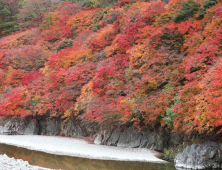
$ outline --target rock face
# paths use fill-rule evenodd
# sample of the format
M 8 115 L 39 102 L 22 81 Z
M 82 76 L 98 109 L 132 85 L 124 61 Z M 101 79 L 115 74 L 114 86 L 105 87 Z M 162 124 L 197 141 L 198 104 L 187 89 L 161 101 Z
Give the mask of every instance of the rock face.
M 133 129 L 133 127 L 132 127 L 125 129 L 123 133 L 121 133 L 120 137 L 117 144 L 118 147 L 123 147 L 128 148 L 128 147 L 132 148 L 136 148 L 139 147 L 142 136 L 142 132 L 140 131 L 136 131 L 138 130 Z
M 170 134 L 168 134 L 161 128 L 160 128 L 151 132 L 152 131 L 147 131 L 143 132 L 143 135 L 140 145 L 141 148 L 145 148 L 154 150 L 159 151 L 163 151 L 163 150 L 166 146 L 167 148 L 168 142 L 169 144 Z
M 51 135 L 49 136 L 55 135 L 55 136 L 60 134 L 60 123 L 61 125 L 60 121 L 54 120 L 55 121 L 51 120 L 46 120 L 44 121 L 40 121 L 40 134 L 43 135 Z
M 4 134 L 2 133 L 6 131 L 7 131 L 6 127 L 2 126 L 0 126 L 0 135 Z
M 78 137 L 82 137 L 86 135 L 83 132 L 81 127 L 75 124 L 75 122 L 71 121 L 67 121 L 69 122 L 62 122 L 61 124 L 61 128 L 60 135 L 63 136 L 67 136 Z
M 60 135 L 61 136 L 80 137 L 86 136 L 81 127 L 74 122 L 73 121 L 65 122 L 66 123 L 59 121 L 61 120 L 52 120 L 50 119 L 46 120 L 26 119 L 25 118 L 23 119 L 19 118 L 21 119 L 14 119 L 6 120 L 4 121 L 0 120 L 0 134 L 3 134 L 3 132 L 7 132 L 10 127 L 12 127 L 16 129 L 19 135 L 45 135 L 56 136 Z
M 117 143 L 120 137 L 121 133 L 119 129 L 116 129 L 112 134 L 109 140 L 108 141 L 108 145 L 113 146 L 117 146 Z
M 73 120 L 68 120 L 67 122 L 63 122 L 60 120 L 54 119 L 41 119 L 37 120 L 32 118 L 19 118 L 17 119 L 0 119 L 0 133 L 7 130 L 9 126 L 18 129 L 18 134 L 25 135 L 40 135 L 59 136 L 80 137 L 84 137 L 88 136 L 95 137 L 95 134 L 98 134 L 94 142 L 94 143 L 102 145 L 106 145 L 122 147 L 129 148 L 138 148 L 136 147 L 151 149 L 158 151 L 163 151 L 164 148 L 175 148 L 180 144 L 183 139 L 183 135 L 178 135 L 178 133 L 168 133 L 165 129 L 160 127 L 142 131 L 137 130 L 134 126 L 127 127 L 123 125 L 112 127 L 108 127 L 105 125 L 99 125 L 88 123 L 90 124 L 82 124 Z
M 103 132 L 103 136 L 102 143 L 100 144 L 105 145 L 106 145 L 111 136 L 112 133 L 110 132 L 112 131 L 106 130 Z
M 179 145 L 183 143 L 181 142 L 185 140 L 183 139 L 188 140 L 190 139 L 186 139 L 188 138 L 182 133 L 174 133 L 176 132 L 170 134 L 169 144 L 168 142 L 169 148 L 175 148 Z
M 13 120 L 8 121 L 10 120 L 8 120 L 1 123 L 0 132 L 2 134 L 4 133 L 2 132 L 6 132 L 9 130 L 7 129 L 13 128 L 19 133 L 17 134 L 24 135 L 38 135 L 39 129 L 38 125 L 37 120 L 33 119 L 34 120 L 20 119 L 15 119 Z
M 18 134 L 25 135 L 38 135 L 39 131 L 39 127 L 37 121 L 38 120 L 32 119 L 34 120 L 26 121 L 22 120 L 21 122 L 17 124 L 18 128 Z
M 176 157 L 174 161 L 177 168 L 197 169 L 209 169 L 214 168 L 212 169 L 221 168 L 222 160 L 222 145 L 212 142 L 205 142 L 204 144 L 200 145 L 196 144 L 192 144 L 192 145 L 186 147 L 183 152 L 179 153 Z
M 152 131 L 139 131 L 135 128 L 131 126 L 132 127 L 122 127 L 121 131 L 120 128 L 116 128 L 113 132 L 108 130 L 99 133 L 96 138 L 94 142 L 98 144 L 105 145 L 115 146 L 127 148 L 139 148 L 137 147 L 151 149 L 158 151 L 163 151 L 164 148 L 169 147 L 170 147 L 169 142 L 170 139 L 173 140 L 175 135 L 171 137 L 170 134 L 165 132 L 163 128 L 159 128 Z M 175 145 L 177 144 L 172 144 Z
M 102 135 L 100 134 L 98 135 L 97 135 L 96 139 L 94 141 L 95 144 L 100 145 L 102 144 Z

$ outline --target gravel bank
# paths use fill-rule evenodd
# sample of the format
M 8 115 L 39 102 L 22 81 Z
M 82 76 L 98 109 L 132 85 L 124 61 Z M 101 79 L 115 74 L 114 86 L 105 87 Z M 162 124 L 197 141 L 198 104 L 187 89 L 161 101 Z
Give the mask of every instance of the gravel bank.
M 124 148 L 108 146 L 91 144 L 87 143 L 86 141 L 74 138 L 59 137 L 53 136 L 45 136 L 23 135 L 0 135 L 0 143 L 11 145 L 18 146 L 33 150 L 41 151 L 54 154 L 88 158 L 104 160 L 113 160 L 130 161 L 134 161 L 164 163 L 166 162 L 154 156 L 153 152 L 147 149 L 141 148 Z
M 34 166 L 30 165 L 27 161 L 24 161 L 20 159 L 9 158 L 7 155 L 0 155 L 0 170 L 50 170 L 50 169 L 38 167 L 39 166 Z

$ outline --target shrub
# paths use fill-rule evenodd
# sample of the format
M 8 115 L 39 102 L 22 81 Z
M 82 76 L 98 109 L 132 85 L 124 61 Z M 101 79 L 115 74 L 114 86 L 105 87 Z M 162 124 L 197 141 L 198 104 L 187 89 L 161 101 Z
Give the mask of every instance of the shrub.
M 171 149 L 164 149 L 163 155 L 163 159 L 169 161 L 173 161 L 177 154 L 178 153 Z

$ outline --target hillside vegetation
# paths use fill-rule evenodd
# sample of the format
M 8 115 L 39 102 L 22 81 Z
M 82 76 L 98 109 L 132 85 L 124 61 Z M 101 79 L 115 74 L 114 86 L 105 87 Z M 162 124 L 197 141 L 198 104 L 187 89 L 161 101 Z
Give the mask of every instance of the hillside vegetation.
M 222 125 L 222 15 L 222 0 L 172 0 L 167 4 L 161 1 L 147 2 L 140 0 L 103 1 L 97 0 L 92 0 L 80 3 L 53 0 L 27 0 L 23 1 L 13 0 L 0 0 L 0 11 L 1 15 L 0 22 L 0 48 L 0 117 L 24 117 L 28 116 L 61 119 L 65 121 L 69 119 L 77 119 L 83 122 L 92 122 L 110 125 L 131 123 L 140 129 L 160 124 L 173 130 L 190 132 L 195 131 L 202 133 L 214 130 L 220 133 Z

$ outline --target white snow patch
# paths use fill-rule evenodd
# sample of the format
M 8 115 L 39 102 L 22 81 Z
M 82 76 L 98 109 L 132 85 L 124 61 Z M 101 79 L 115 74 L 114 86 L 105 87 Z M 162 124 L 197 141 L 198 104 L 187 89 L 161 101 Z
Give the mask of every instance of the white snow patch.
M 78 139 L 74 138 L 61 137 L 51 136 L 19 135 L 0 135 L 0 143 L 22 147 L 27 149 L 40 151 L 53 154 L 61 155 L 65 155 L 77 157 L 81 157 L 88 158 L 104 160 L 111 160 L 132 161 L 151 162 L 162 163 L 166 163 L 166 161 L 160 159 L 154 156 L 154 155 L 150 150 L 143 148 L 124 148 L 108 146 L 90 144 L 83 140 Z

